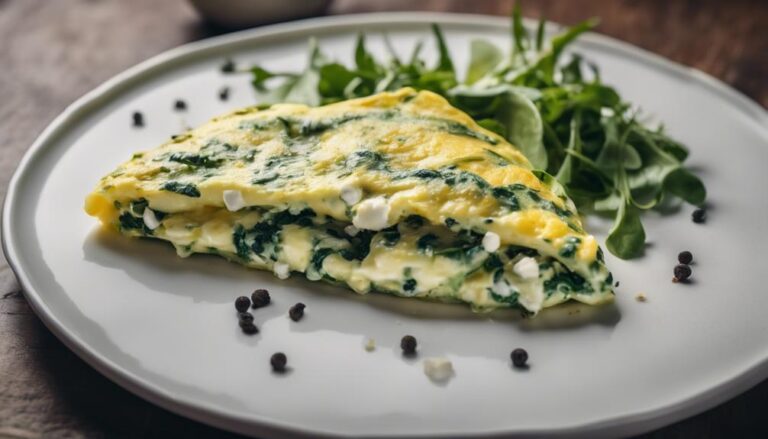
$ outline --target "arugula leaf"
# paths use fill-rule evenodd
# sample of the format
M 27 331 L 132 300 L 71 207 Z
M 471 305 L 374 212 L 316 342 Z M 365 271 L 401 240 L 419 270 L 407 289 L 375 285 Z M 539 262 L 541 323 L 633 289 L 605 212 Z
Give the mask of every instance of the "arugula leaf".
M 455 73 L 454 66 L 442 32 L 439 26 L 435 24 L 432 24 L 432 30 L 435 37 L 439 55 L 438 65 L 435 71 Z
M 679 197 L 691 204 L 696 205 L 702 205 L 706 199 L 706 189 L 702 182 L 693 174 L 682 167 L 678 167 L 666 175 L 663 182 L 663 188 L 670 193 Z
M 623 259 L 628 259 L 636 257 L 642 254 L 645 246 L 645 233 L 637 209 L 633 206 L 627 203 L 622 203 L 617 211 L 614 224 L 606 240 L 606 246 L 611 253 Z
M 469 85 L 473 84 L 493 71 L 499 64 L 503 58 L 502 52 L 496 46 L 485 40 L 472 40 L 470 48 L 470 60 L 466 76 L 465 83 Z
M 538 109 L 529 97 L 518 87 L 506 86 L 484 89 L 475 89 L 464 86 L 460 86 L 450 90 L 449 95 L 456 105 L 473 115 L 477 120 L 480 114 L 487 112 L 489 117 L 485 118 L 485 124 L 494 127 L 494 131 L 501 133 L 526 156 L 536 169 L 547 169 L 547 153 L 543 143 L 543 126 Z M 488 120 L 495 120 L 492 125 Z
M 501 104 L 497 111 L 496 118 L 506 129 L 506 138 L 514 145 L 518 147 L 536 169 L 547 169 L 547 152 L 543 143 L 543 124 L 539 113 L 534 103 L 525 96 L 510 87 L 505 94 Z
M 376 72 L 379 68 L 372 54 L 369 53 L 365 47 L 365 37 L 363 33 L 359 33 L 357 39 L 355 51 L 355 62 L 358 70 L 363 71 Z

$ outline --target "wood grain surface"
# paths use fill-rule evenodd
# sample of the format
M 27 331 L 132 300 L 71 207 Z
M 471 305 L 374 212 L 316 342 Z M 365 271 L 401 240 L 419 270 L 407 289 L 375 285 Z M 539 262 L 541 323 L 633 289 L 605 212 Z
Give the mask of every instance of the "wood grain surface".
M 97 1 L 93 0 L 0 0 L 0 195 L 4 196 L 9 180 L 21 156 L 46 125 L 71 102 L 100 83 L 128 67 L 174 46 L 224 32 L 203 23 L 184 0 Z M 180 417 L 145 402 L 107 380 L 73 354 L 47 330 L 28 307 L 6 262 L 0 255 L 0 438 L 31 438 L 238 437 Z M 557 1 L 522 1 L 526 15 L 571 24 L 594 15 L 602 18 L 598 31 L 618 38 L 706 72 L 725 81 L 764 106 L 768 106 L 768 1 L 603 0 Z M 654 438 L 768 437 L 768 426 L 762 418 L 768 406 L 768 381 L 710 411 L 644 436 Z M 329 12 L 333 14 L 385 10 L 426 10 L 468 12 L 507 15 L 512 8 L 512 1 L 472 0 L 468 1 L 400 0 L 386 1 L 336 0 Z

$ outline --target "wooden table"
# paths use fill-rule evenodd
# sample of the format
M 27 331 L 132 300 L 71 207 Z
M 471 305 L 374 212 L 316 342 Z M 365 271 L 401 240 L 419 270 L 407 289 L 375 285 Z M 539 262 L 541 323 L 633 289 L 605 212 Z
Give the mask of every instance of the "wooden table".
M 222 32 L 204 24 L 183 0 L 88 1 L 84 0 L 0 0 L 0 190 L 3 196 L 13 170 L 24 152 L 45 126 L 72 101 L 121 70 L 169 48 Z M 73 437 L 237 437 L 174 415 L 139 399 L 101 376 L 62 345 L 41 323 L 27 305 L 7 264 L 0 258 L 0 438 Z M 768 3 L 764 1 L 620 1 L 606 0 L 562 1 L 522 1 L 526 15 L 541 16 L 569 25 L 596 14 L 603 18 L 598 30 L 709 73 L 729 83 L 764 106 L 768 106 Z M 768 403 L 768 380 L 744 394 L 708 412 L 653 433 L 645 437 L 768 437 L 768 424 L 762 418 Z M 511 1 L 469 1 L 405 0 L 384 1 L 337 0 L 330 13 L 342 13 L 420 8 L 430 10 L 470 12 L 506 15 L 511 10 Z

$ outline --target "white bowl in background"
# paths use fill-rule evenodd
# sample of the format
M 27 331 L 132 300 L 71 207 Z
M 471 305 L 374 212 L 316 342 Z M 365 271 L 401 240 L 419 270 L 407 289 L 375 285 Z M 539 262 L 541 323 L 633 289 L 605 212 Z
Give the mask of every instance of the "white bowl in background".
M 277 1 L 261 0 L 189 0 L 192 5 L 202 17 L 216 25 L 228 28 L 244 28 L 256 25 L 312 16 L 321 15 L 327 8 L 332 0 L 281 0 Z

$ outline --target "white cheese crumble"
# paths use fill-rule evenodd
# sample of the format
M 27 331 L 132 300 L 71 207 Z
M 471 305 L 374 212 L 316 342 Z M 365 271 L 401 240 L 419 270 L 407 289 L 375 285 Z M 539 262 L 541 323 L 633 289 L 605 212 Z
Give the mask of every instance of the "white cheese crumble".
M 358 187 L 354 185 L 349 184 L 345 184 L 341 189 L 340 197 L 347 205 L 351 206 L 357 204 L 362 199 L 363 191 Z
M 544 299 L 543 287 L 540 283 L 521 289 L 520 294 L 518 297 L 518 302 L 529 311 L 533 313 L 537 313 L 541 310 Z
M 228 211 L 234 212 L 239 210 L 245 207 L 245 202 L 241 192 L 237 190 L 224 190 L 223 193 L 223 200 L 226 207 Z
M 364 349 L 368 352 L 374 351 L 376 346 L 375 344 L 375 340 L 372 338 L 368 338 L 364 346 Z
M 344 232 L 348 235 L 352 237 L 356 236 L 359 232 L 359 229 L 353 225 L 349 225 L 344 228 Z
M 502 277 L 501 279 L 495 281 L 492 287 L 492 291 L 497 295 L 503 297 L 507 297 L 511 295 L 514 290 L 510 286 Z
M 446 358 L 440 357 L 433 358 L 426 358 L 423 363 L 424 372 L 432 381 L 439 382 L 444 382 L 450 379 L 454 374 L 454 370 L 451 361 Z
M 389 226 L 388 219 L 390 207 L 386 200 L 382 197 L 376 197 L 365 200 L 358 205 L 353 221 L 353 225 L 359 229 L 363 229 L 377 231 L 381 230 Z
M 537 262 L 534 258 L 530 257 L 522 257 L 513 267 L 514 273 L 524 279 L 534 279 L 539 277 L 539 267 Z
M 493 232 L 487 232 L 484 236 L 482 240 L 482 244 L 485 251 L 490 253 L 494 252 L 498 250 L 501 244 L 499 235 Z
M 143 221 L 147 228 L 151 230 L 155 230 L 160 225 L 160 221 L 157 218 L 153 210 L 147 207 L 144 210 L 142 217 Z
M 273 266 L 273 271 L 276 277 L 282 280 L 284 280 L 290 277 L 290 268 L 288 264 L 281 262 L 275 262 Z

